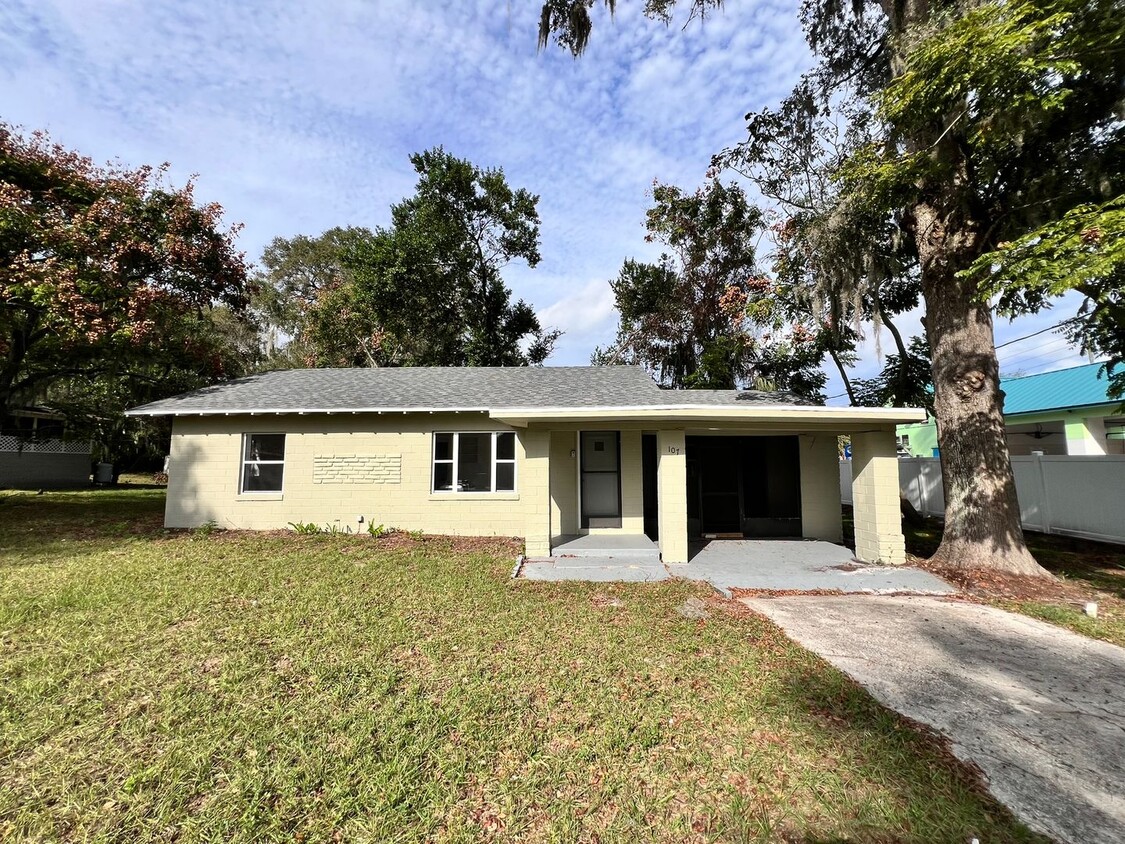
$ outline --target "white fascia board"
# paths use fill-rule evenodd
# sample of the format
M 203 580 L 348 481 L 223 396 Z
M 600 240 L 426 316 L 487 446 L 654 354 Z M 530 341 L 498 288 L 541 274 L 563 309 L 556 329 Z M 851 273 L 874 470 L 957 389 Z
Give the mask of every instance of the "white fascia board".
M 341 407 L 337 408 L 273 408 L 219 409 L 163 408 L 148 410 L 141 407 L 126 411 L 125 416 L 213 416 L 300 415 L 394 414 L 417 413 L 487 413 L 489 409 L 478 407 L 394 407 L 360 408 Z
M 504 408 L 491 411 L 490 416 L 496 419 L 517 419 L 530 421 L 598 418 L 643 419 L 665 419 L 677 421 L 723 420 L 774 421 L 805 420 L 827 422 L 851 422 L 862 423 L 877 422 L 899 424 L 925 421 L 928 413 L 922 408 L 831 407 L 799 405 L 756 405 L 747 407 L 693 404 L 631 407 L 612 407 Z
M 665 405 L 525 408 L 437 407 L 320 408 L 276 408 L 212 409 L 172 408 L 147 410 L 140 408 L 126 411 L 126 416 L 235 416 L 258 415 L 317 415 L 439 413 L 487 413 L 493 419 L 550 420 L 584 419 L 592 417 L 630 419 L 668 419 L 694 421 L 710 419 L 759 421 L 814 420 L 829 422 L 879 422 L 900 424 L 925 421 L 928 416 L 923 408 L 847 408 L 801 405 L 764 405 L 742 406 L 685 404 Z

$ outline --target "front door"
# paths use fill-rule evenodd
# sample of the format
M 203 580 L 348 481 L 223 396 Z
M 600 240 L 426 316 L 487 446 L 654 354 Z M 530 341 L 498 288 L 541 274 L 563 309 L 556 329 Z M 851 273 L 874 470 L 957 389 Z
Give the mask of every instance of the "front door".
M 581 528 L 621 528 L 620 453 L 619 431 L 593 431 L 580 433 L 580 472 Z

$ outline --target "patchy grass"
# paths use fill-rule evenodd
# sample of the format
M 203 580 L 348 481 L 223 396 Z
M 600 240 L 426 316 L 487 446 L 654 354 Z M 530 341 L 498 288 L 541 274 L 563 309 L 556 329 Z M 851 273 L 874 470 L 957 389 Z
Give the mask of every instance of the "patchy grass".
M 769 622 L 690 584 L 553 584 L 509 580 L 512 545 L 397 536 L 393 544 L 365 536 L 167 532 L 160 528 L 161 490 L 113 490 L 0 497 L 0 839 L 28 841 L 610 841 L 999 842 L 1039 840 L 1013 821 L 931 735 L 888 712 L 841 674 L 790 642 Z M 677 611 L 690 596 L 706 600 L 709 618 L 689 621 Z
M 1053 582 L 1040 578 L 1011 576 L 982 571 L 935 571 L 955 583 L 969 596 L 1003 608 L 1054 623 L 1085 635 L 1125 646 L 1125 546 L 1026 531 L 1025 536 L 1029 549 L 1039 563 L 1059 579 Z M 923 566 L 940 544 L 942 528 L 941 520 L 927 518 L 919 525 L 903 524 L 908 554 L 915 558 L 912 562 Z M 1098 603 L 1098 618 L 1091 618 L 1083 612 L 1086 602 Z M 846 518 L 846 530 L 850 530 L 850 518 Z

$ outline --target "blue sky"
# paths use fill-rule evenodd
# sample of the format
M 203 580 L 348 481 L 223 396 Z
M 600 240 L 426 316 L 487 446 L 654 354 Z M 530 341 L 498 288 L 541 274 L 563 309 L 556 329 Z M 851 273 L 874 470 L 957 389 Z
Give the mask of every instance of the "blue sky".
M 742 139 L 745 113 L 778 101 L 810 61 L 797 22 L 797 1 L 733 0 L 702 24 L 664 26 L 640 19 L 638 1 L 619 3 L 616 23 L 598 14 L 591 49 L 578 62 L 555 48 L 536 55 L 537 0 L 339 0 L 328 3 L 264 0 L 248 3 L 148 0 L 8 0 L 0 8 L 0 120 L 49 131 L 56 140 L 101 160 L 117 158 L 128 164 L 171 162 L 175 181 L 198 173 L 198 197 L 223 203 L 230 221 L 245 224 L 239 243 L 252 260 L 275 235 L 315 234 L 335 225 L 376 226 L 388 222 L 390 205 L 413 189 L 408 154 L 439 144 L 481 166 L 502 166 L 512 184 L 539 193 L 543 260 L 535 270 L 514 264 L 505 275 L 516 294 L 534 304 L 544 321 L 566 332 L 549 364 L 585 364 L 594 346 L 612 339 L 616 322 L 608 283 L 626 257 L 654 257 L 654 247 L 644 244 L 643 218 L 653 179 L 693 188 L 702 182 L 712 154 Z M 1036 371 L 1082 361 L 1050 333 L 1007 346 L 1000 358 L 1006 371 Z M 998 323 L 997 343 L 1037 331 L 1073 311 L 1068 307 L 1011 325 Z M 891 339 L 869 337 L 857 373 L 864 376 L 880 368 L 879 353 Z M 916 313 L 901 323 L 907 333 L 921 332 Z M 834 373 L 827 392 L 843 392 Z

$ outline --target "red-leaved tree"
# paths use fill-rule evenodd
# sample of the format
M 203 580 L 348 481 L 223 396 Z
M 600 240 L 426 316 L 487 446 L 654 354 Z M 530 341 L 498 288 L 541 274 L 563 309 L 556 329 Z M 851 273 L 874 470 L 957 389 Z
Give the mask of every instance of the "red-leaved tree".
M 130 168 L 100 165 L 36 132 L 22 137 L 13 127 L 0 124 L 0 418 L 10 408 L 44 399 L 53 385 L 109 375 L 118 380 L 141 379 L 158 389 L 164 372 L 194 370 L 204 382 L 230 375 L 229 357 L 218 353 L 209 330 L 215 309 L 241 315 L 248 301 L 247 265 L 233 242 L 238 226 L 224 227 L 219 204 L 197 204 L 191 181 L 178 189 L 167 184 L 167 166 Z

